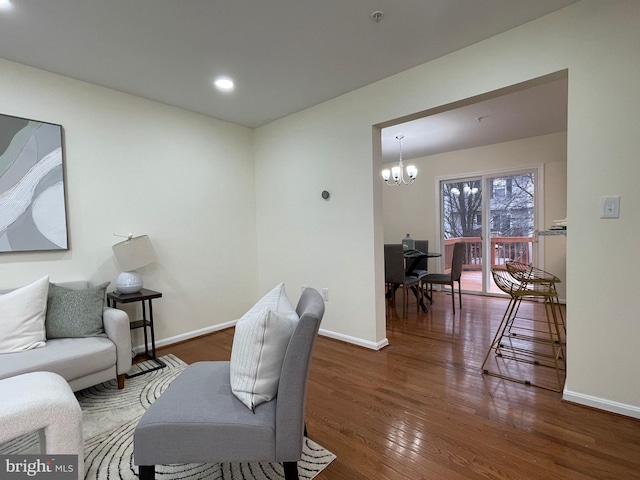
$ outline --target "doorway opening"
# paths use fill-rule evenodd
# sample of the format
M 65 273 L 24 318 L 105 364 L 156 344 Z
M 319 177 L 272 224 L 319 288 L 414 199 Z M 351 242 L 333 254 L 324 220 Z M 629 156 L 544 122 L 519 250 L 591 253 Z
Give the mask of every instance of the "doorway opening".
M 568 70 L 563 70 L 518 84 L 374 125 L 374 147 L 377 169 L 389 168 L 398 162 L 397 135 L 403 135 L 402 154 L 406 164 L 415 164 L 418 169 L 417 179 L 412 186 L 389 187 L 380 179 L 383 241 L 376 246 L 382 251 L 382 243 L 399 243 L 409 232 L 414 239 L 429 240 L 429 250 L 443 254 L 442 260 L 430 260 L 429 271 L 441 272 L 448 268 L 446 250 L 440 243 L 443 239 L 441 180 L 462 182 L 460 191 L 477 188 L 484 198 L 479 212 L 473 218 L 472 228 L 490 222 L 479 244 L 469 256 L 480 277 L 476 292 L 494 295 L 489 268 L 482 271 L 484 259 L 520 257 L 527 255 L 540 268 L 545 268 L 562 278 L 560 299 L 566 298 L 565 244 L 559 236 L 550 240 L 537 236 L 535 230 L 544 230 L 552 220 L 566 218 L 566 179 Z M 508 175 L 519 174 L 524 170 L 537 171 L 534 187 L 537 200 L 534 209 L 533 242 L 529 231 L 524 236 L 526 245 L 494 246 L 505 230 L 509 230 L 514 238 L 516 221 L 514 212 L 500 207 L 493 212 L 487 200 L 492 190 L 507 193 L 509 186 Z M 421 146 L 412 143 L 414 138 L 421 138 Z M 488 178 L 495 178 L 495 185 L 488 183 Z M 546 182 L 546 195 L 542 188 Z

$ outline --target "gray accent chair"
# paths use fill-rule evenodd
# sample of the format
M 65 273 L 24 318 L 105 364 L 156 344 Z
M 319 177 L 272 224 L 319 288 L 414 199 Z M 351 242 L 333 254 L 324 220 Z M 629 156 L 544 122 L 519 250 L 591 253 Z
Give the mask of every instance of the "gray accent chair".
M 230 389 L 230 361 L 196 362 L 185 369 L 143 415 L 134 432 L 134 464 L 139 465 L 139 480 L 155 479 L 155 465 L 168 464 L 236 462 L 282 462 L 286 480 L 298 480 L 297 462 L 301 457 L 305 427 L 305 406 L 308 375 L 314 344 L 325 307 L 322 297 L 315 289 L 305 288 L 296 308 L 300 318 L 286 351 L 276 398 L 257 406 L 253 412 L 237 399 Z

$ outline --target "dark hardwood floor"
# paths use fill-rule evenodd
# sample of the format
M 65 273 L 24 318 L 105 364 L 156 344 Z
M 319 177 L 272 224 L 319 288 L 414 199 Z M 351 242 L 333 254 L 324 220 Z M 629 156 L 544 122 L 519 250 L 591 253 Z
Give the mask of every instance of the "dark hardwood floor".
M 337 458 L 316 478 L 353 480 L 390 479 L 640 479 L 640 421 L 564 402 L 560 393 L 482 374 L 480 366 L 508 302 L 504 299 L 464 295 L 462 311 L 452 315 L 450 296 L 438 293 L 428 313 L 416 313 L 415 302 L 410 302 L 408 319 L 401 319 L 401 296 L 395 306 L 387 311 L 387 335 L 391 345 L 377 352 L 322 337 L 316 343 L 310 376 L 307 404 L 307 424 L 310 438 L 336 454 Z M 172 353 L 188 363 L 203 360 L 229 360 L 234 332 L 233 328 L 159 349 L 159 354 Z M 521 376 L 536 375 L 545 367 L 517 364 L 516 368 Z M 545 314 L 539 304 L 528 303 L 522 307 L 535 317 Z

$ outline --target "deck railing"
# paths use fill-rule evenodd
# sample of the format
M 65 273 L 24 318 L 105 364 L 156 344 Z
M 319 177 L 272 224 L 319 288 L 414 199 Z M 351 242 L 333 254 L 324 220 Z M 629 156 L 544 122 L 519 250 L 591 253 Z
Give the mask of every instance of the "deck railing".
M 492 237 L 490 248 L 490 267 L 503 265 L 510 260 L 516 261 L 530 265 L 533 261 L 533 237 Z M 445 273 L 448 272 L 452 261 L 453 252 L 455 243 L 463 240 L 466 244 L 465 258 L 463 266 L 463 270 L 482 270 L 483 258 L 482 241 L 481 237 L 463 237 L 461 238 L 453 238 L 445 240 L 445 245 L 444 260 L 446 267 Z

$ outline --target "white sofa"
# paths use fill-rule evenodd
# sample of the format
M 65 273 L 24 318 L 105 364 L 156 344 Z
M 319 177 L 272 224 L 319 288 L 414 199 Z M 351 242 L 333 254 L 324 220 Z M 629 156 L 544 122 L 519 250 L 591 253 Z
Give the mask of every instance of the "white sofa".
M 104 307 L 103 314 L 103 323 L 106 336 L 97 336 L 78 338 L 62 338 L 48 339 L 45 346 L 20 352 L 0 354 L 0 379 L 37 371 L 46 371 L 55 373 L 63 377 L 69 384 L 73 391 L 79 390 L 114 379 L 118 381 L 118 388 L 124 388 L 125 374 L 131 369 L 131 343 L 129 318 L 126 312 L 114 308 Z M 56 283 L 62 287 L 77 290 L 89 287 L 86 281 Z

